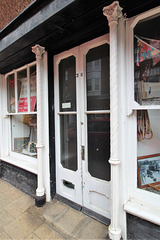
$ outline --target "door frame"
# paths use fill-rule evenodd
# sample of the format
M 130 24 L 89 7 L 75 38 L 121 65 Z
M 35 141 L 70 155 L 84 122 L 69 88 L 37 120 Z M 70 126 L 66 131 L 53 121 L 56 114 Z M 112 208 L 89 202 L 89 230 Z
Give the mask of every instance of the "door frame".
M 64 59 L 70 56 L 74 55 L 78 61 L 76 61 L 76 83 L 79 81 L 80 86 L 80 90 L 78 90 L 78 85 L 76 84 L 77 108 L 76 110 L 77 118 L 77 150 L 78 166 L 78 170 L 81 172 L 77 175 L 81 178 L 80 184 L 78 188 L 81 192 L 81 200 L 74 198 L 70 198 L 70 200 L 79 204 L 83 206 L 84 205 L 83 200 L 83 184 L 84 178 L 83 174 L 85 170 L 87 175 L 89 173 L 87 170 L 88 165 L 88 161 L 83 161 L 81 158 L 81 146 L 85 146 L 87 150 L 87 128 L 86 119 L 86 113 L 79 108 L 87 109 L 86 108 L 86 66 L 84 59 L 88 51 L 93 48 L 100 46 L 106 43 L 109 44 L 109 34 L 107 34 L 90 41 L 54 56 L 54 68 L 55 78 L 54 82 L 55 86 L 55 97 L 54 95 L 55 103 L 55 136 L 56 142 L 55 140 L 56 160 L 55 158 L 56 164 L 56 179 L 57 193 L 66 198 L 68 197 L 64 194 L 63 196 L 59 191 L 58 186 L 58 182 L 60 181 L 58 171 L 58 167 L 62 168 L 61 164 L 58 166 L 57 159 L 60 159 L 60 127 L 58 114 L 59 112 L 59 91 L 56 90 L 59 88 L 58 65 L 61 59 Z M 82 98 L 84 99 L 83 106 L 79 106 Z M 85 151 L 85 159 L 87 159 L 87 151 Z M 105 180 L 98 179 L 102 184 Z M 68 168 L 66 172 L 64 169 L 64 174 L 68 172 Z M 96 207 L 95 209 L 90 209 L 96 212 Z M 108 214 L 107 218 L 110 218 L 110 214 Z M 83 55 L 78 52 L 81 51 Z M 78 91 L 81 91 L 80 95 Z M 95 113 L 99 111 L 93 111 Z M 110 182 L 107 183 L 110 185 Z M 106 113 L 106 111 L 103 112 Z

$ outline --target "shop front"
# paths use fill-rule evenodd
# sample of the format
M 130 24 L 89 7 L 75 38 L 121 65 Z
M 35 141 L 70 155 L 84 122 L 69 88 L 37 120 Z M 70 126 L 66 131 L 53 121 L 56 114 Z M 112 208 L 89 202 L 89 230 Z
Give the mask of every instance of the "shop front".
M 0 103 L 2 107 L 0 113 L 0 176 L 36 198 L 35 204 L 40 207 L 54 198 L 61 200 L 75 208 L 88 214 L 109 226 L 109 236 L 111 240 L 128 239 L 159 239 L 160 223 L 160 135 L 159 130 L 160 102 L 160 8 L 157 1 L 138 1 L 134 3 L 126 1 L 121 2 L 92 1 L 93 5 L 86 1 L 53 1 L 39 1 L 41 9 L 34 11 L 37 5 L 33 4 L 28 19 L 25 11 L 18 19 L 19 28 L 11 25 L 2 31 L 0 52 Z

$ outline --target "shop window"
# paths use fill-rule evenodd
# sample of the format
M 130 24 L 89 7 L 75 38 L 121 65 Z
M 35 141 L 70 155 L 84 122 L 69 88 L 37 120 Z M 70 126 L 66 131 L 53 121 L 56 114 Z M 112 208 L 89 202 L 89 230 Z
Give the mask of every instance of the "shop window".
M 160 116 L 160 110 L 138 110 L 137 115 L 137 156 L 138 186 L 139 188 L 143 189 L 160 194 L 160 130 L 159 126 Z
M 137 182 L 138 188 L 144 189 L 155 193 L 160 194 L 160 130 L 159 126 L 160 116 L 160 14 L 144 19 L 138 22 L 134 29 L 134 101 L 138 103 L 140 107 L 137 107 L 137 177 L 138 181 Z
M 11 151 L 35 157 L 37 156 L 36 141 L 37 143 L 37 112 L 36 114 L 37 106 L 36 83 L 36 64 L 31 64 L 19 70 L 15 70 L 15 71 L 7 75 L 6 79 L 7 83 L 7 110 L 10 117 L 11 123 Z
M 135 85 L 134 86 L 135 92 L 134 97 L 135 101 L 141 105 L 160 105 L 160 16 L 154 16 L 156 17 L 146 20 L 147 21 L 142 20 L 135 26 L 134 31 L 134 74 Z

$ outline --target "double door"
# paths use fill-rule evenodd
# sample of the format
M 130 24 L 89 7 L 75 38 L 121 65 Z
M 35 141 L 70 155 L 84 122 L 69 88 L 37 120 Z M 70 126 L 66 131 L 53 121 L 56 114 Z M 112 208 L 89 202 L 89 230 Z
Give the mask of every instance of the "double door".
M 56 144 L 56 186 L 58 194 L 82 206 L 106 217 L 110 219 L 110 166 L 108 161 L 110 156 L 110 107 L 109 84 L 109 36 L 105 35 L 70 50 L 54 56 L 54 75 L 55 97 L 55 122 Z

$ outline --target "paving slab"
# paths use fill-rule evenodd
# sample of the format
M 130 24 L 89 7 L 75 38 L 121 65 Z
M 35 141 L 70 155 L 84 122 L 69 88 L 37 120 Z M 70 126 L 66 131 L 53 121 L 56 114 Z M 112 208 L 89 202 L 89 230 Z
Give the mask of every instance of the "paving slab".
M 5 210 L 14 217 L 16 217 L 25 212 L 28 208 L 34 204 L 34 199 L 33 199 L 30 197 L 26 195 L 24 195 L 20 197 L 16 200 L 11 202 L 11 203 L 4 207 Z
M 40 238 L 33 233 L 32 233 L 24 240 L 40 240 Z
M 33 205 L 27 209 L 27 212 L 31 213 L 31 214 L 40 218 L 44 220 L 43 213 L 44 213 L 44 209 L 47 208 L 48 203 L 47 203 L 42 207 L 38 207 L 34 205 Z
M 4 230 L 0 229 L 0 239 L 3 240 L 10 240 L 11 239 L 8 235 Z
M 7 206 L 8 204 L 12 203 L 12 199 L 11 199 L 4 194 L 6 193 L 0 193 L 0 208 Z
M 43 224 L 38 228 L 34 231 L 35 235 L 39 237 L 40 239 L 45 240 L 43 239 L 47 240 L 62 239 L 66 239 L 62 237 L 64 236 L 61 235 L 52 228 L 46 224 L 45 223 Z
M 16 218 L 4 227 L 3 228 L 3 229 L 12 239 L 21 240 L 19 239 L 24 239 L 29 236 L 32 232 L 42 224 L 42 220 L 34 216 L 27 212 L 23 214 Z
M 7 182 L 1 179 L 0 180 L 0 193 L 4 193 L 13 189 L 13 186 L 11 185 Z
M 106 239 L 107 233 L 107 226 L 97 221 L 92 219 L 87 225 L 86 224 L 76 237 L 78 239 Z
M 94 239 L 98 240 L 107 239 L 107 226 L 80 212 L 72 208 L 58 200 L 54 199 L 40 208 L 36 207 L 34 199 L 7 183 L 1 179 L 0 180 L 0 240 L 2 239 L 23 240 L 23 239 L 30 240 L 32 239 L 37 240 L 44 240 L 65 239 L 74 240 L 82 239 L 80 240 Z
M 13 217 L 6 211 L 2 208 L 0 208 L 0 228 L 1 228 L 13 220 Z
M 6 191 L 5 194 L 7 196 L 11 199 L 14 200 L 18 199 L 20 197 L 26 195 L 24 193 L 14 187 L 13 188 Z

